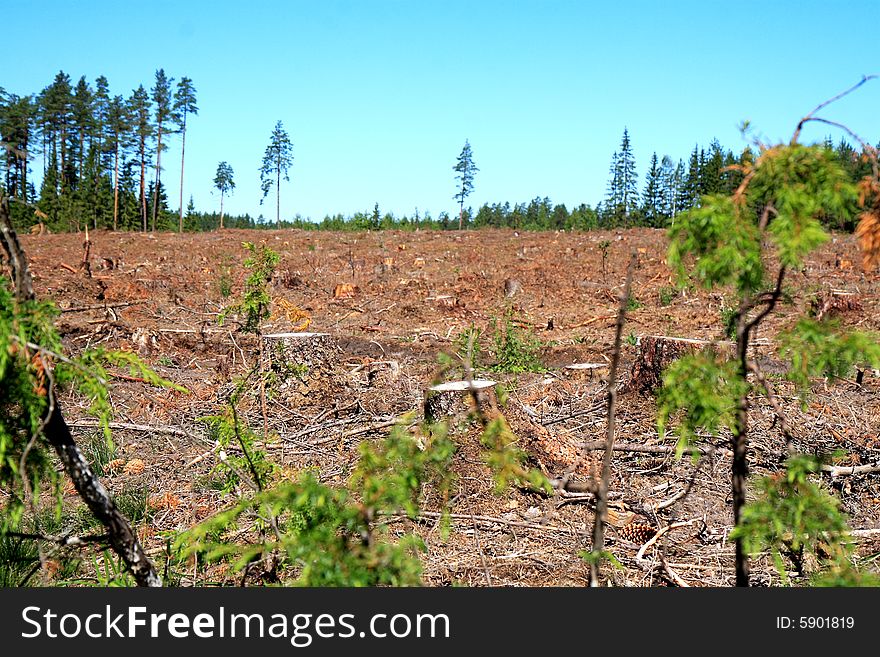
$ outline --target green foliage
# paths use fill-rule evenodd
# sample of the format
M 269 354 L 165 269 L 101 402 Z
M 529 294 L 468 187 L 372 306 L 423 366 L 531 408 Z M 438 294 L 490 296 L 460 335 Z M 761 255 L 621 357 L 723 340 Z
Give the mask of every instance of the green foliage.
M 96 476 L 101 477 L 105 475 L 105 469 L 109 462 L 116 458 L 116 450 L 114 444 L 103 436 L 93 436 L 82 448 L 83 453 L 93 470 Z
M 423 450 L 401 425 L 379 444 L 361 443 L 359 463 L 350 481 L 356 492 L 324 485 L 310 472 L 303 472 L 295 481 L 284 481 L 242 500 L 180 536 L 176 546 L 185 555 L 200 553 L 209 561 L 230 560 L 234 569 L 241 570 L 253 561 L 273 553 L 281 555 L 285 567 L 294 573 L 293 583 L 305 586 L 334 586 L 419 585 L 421 568 L 416 552 L 424 546 L 416 536 L 408 533 L 395 541 L 390 539 L 387 525 L 375 522 L 379 517 L 400 513 L 413 517 L 418 513 L 418 498 L 422 485 L 430 480 L 436 482 L 445 498 L 450 481 L 449 463 L 455 447 L 442 431 L 432 430 Z M 255 522 L 254 518 L 270 515 L 276 519 L 278 529 L 273 538 L 246 545 L 224 539 L 227 533 Z
M 544 491 L 548 493 L 552 492 L 552 487 L 547 479 L 540 471 L 525 467 L 526 454 L 516 444 L 517 440 L 503 416 L 500 415 L 488 422 L 480 438 L 481 444 L 488 450 L 484 452 L 484 457 L 494 476 L 496 492 L 500 493 L 505 491 L 511 485 Z
M 677 276 L 680 285 L 685 285 L 690 278 L 707 289 L 718 285 L 731 285 L 741 294 L 755 291 L 761 287 L 764 279 L 764 271 L 761 259 L 761 243 L 757 224 L 746 214 L 749 210 L 729 196 L 707 196 L 702 198 L 702 205 L 678 216 L 675 225 L 669 229 L 670 245 L 667 260 L 668 264 Z M 687 267 L 688 255 L 694 259 L 690 272 Z
M 540 343 L 533 335 L 518 328 L 513 321 L 512 313 L 509 309 L 502 320 L 493 319 L 492 323 L 494 334 L 494 349 L 495 363 L 492 369 L 499 372 L 515 373 L 544 371 L 544 367 L 540 360 L 539 351 L 541 347 Z
M 819 471 L 820 464 L 815 457 L 800 455 L 789 458 L 785 471 L 776 476 L 764 477 L 756 482 L 757 499 L 744 507 L 739 525 L 730 534 L 733 539 L 742 538 L 745 549 L 752 554 L 768 550 L 781 578 L 788 582 L 786 558 L 793 564 L 799 573 L 803 574 L 805 558 L 809 555 L 820 564 L 830 568 L 829 572 L 819 579 L 825 585 L 854 585 L 863 576 L 856 576 L 849 562 L 850 552 L 848 530 L 845 515 L 838 509 L 839 501 L 809 479 L 811 475 Z
M 642 303 L 634 297 L 630 296 L 627 301 L 626 311 L 632 311 L 640 309 L 642 307 Z
M 819 220 L 826 215 L 846 216 L 855 205 L 857 194 L 856 187 L 833 153 L 822 147 L 796 145 L 776 146 L 762 153 L 748 189 L 749 200 L 761 205 L 772 204 L 772 217 L 768 226 L 768 232 L 776 246 L 781 264 L 793 268 L 800 267 L 805 256 L 829 238 Z
M 470 358 L 470 367 L 477 370 L 482 360 L 482 346 L 480 341 L 482 333 L 481 329 L 471 325 L 463 330 L 455 336 L 454 343 L 457 355 L 463 360 Z
M 738 310 L 735 305 L 725 305 L 721 307 L 720 315 L 720 319 L 723 329 L 725 337 L 726 337 L 732 340 L 736 337 Z
M 91 349 L 74 358 L 63 357 L 63 347 L 54 325 L 57 312 L 51 303 L 43 302 L 18 303 L 13 299 L 7 280 L 0 278 L 0 487 L 10 492 L 4 512 L 0 518 L 0 531 L 19 524 L 26 495 L 22 478 L 27 476 L 28 488 L 37 495 L 43 482 L 54 485 L 59 481 L 43 440 L 39 440 L 48 407 L 47 393 L 52 382 L 61 390 L 72 389 L 85 399 L 89 412 L 100 420 L 107 446 L 111 450 L 109 423 L 111 410 L 107 386 L 107 366 L 121 367 L 152 384 L 168 386 L 185 391 L 153 373 L 136 355 L 127 352 Z
M 678 292 L 677 288 L 670 286 L 664 286 L 659 289 L 658 293 L 659 303 L 661 307 L 666 307 L 672 304 L 672 303 L 678 295 Z
M 24 579 L 39 562 L 38 548 L 36 542 L 16 536 L 13 536 L 0 532 L 0 587 L 4 588 L 21 586 Z
M 805 394 L 809 389 L 811 377 L 844 377 L 850 374 L 855 366 L 880 368 L 880 338 L 875 333 L 860 331 L 844 331 L 835 320 L 816 321 L 804 318 L 797 322 L 794 328 L 780 334 L 780 356 L 791 364 L 786 376 Z
M 232 292 L 232 280 L 228 272 L 223 271 L 218 279 L 218 289 L 220 293 L 223 298 L 227 298 L 231 296 Z
M 221 324 L 230 314 L 239 315 L 242 319 L 242 332 L 259 333 L 261 323 L 270 317 L 270 310 L 271 298 L 268 291 L 268 286 L 279 262 L 280 258 L 278 254 L 264 245 L 258 245 L 248 242 L 244 242 L 243 247 L 252 254 L 243 263 L 245 267 L 252 270 L 245 283 L 244 295 L 239 301 L 224 308 L 220 315 L 219 320 Z
M 221 490 L 228 493 L 234 491 L 242 482 L 242 476 L 257 479 L 253 483 L 262 488 L 268 486 L 272 477 L 277 471 L 277 466 L 267 459 L 265 450 L 258 449 L 256 445 L 259 438 L 248 426 L 239 422 L 231 404 L 236 403 L 233 399 L 224 415 L 206 416 L 198 419 L 209 427 L 210 438 L 219 444 L 220 458 L 215 470 L 223 477 L 224 483 Z M 241 456 L 228 453 L 230 447 L 242 452 Z
M 685 356 L 669 365 L 663 374 L 663 385 L 659 391 L 657 399 L 658 413 L 658 430 L 662 438 L 671 419 L 678 418 L 677 433 L 679 439 L 677 450 L 679 455 L 692 445 L 698 431 L 702 430 L 716 436 L 721 429 L 733 426 L 737 400 L 748 384 L 739 375 L 735 361 L 723 360 L 710 349 L 701 352 Z
M 136 485 L 126 485 L 119 494 L 115 496 L 115 503 L 120 512 L 134 524 L 147 519 L 151 513 L 149 506 L 149 500 L 150 492 L 149 487 L 145 484 L 140 484 Z

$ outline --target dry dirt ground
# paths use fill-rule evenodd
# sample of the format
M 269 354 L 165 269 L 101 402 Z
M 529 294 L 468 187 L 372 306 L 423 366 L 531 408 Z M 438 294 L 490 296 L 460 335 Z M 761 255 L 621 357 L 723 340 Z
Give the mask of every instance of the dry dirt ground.
M 339 233 L 228 231 L 197 235 L 92 233 L 91 278 L 79 269 L 84 247 L 81 233 L 24 237 L 39 295 L 55 300 L 63 311 L 58 324 L 71 353 L 95 345 L 135 350 L 163 376 L 189 389 L 189 394 L 149 387 L 115 372 L 112 396 L 118 460 L 104 473 L 108 488 L 117 493 L 146 485 L 151 512 L 138 528 L 151 554 L 161 554 L 164 532 L 186 529 L 234 500 L 210 484 L 217 455 L 199 417 L 219 412 L 237 377 L 255 362 L 257 344 L 231 321 L 219 326 L 218 314 L 243 288 L 243 241 L 264 242 L 282 256 L 272 288 L 275 315 L 265 331 L 289 331 L 305 316 L 312 318 L 309 330 L 330 333 L 339 351 L 305 383 L 271 397 L 268 412 L 271 456 L 289 472 L 313 466 L 329 484 L 343 483 L 354 465 L 358 441 L 382 436 L 395 416 L 421 409 L 424 390 L 440 372 L 437 354 L 457 352 L 456 337 L 470 325 L 482 329 L 484 351 L 491 345 L 492 324 L 510 305 L 518 324 L 541 341 L 545 372 L 514 376 L 490 373 L 511 391 L 511 423 L 538 464 L 557 476 L 565 466 L 564 448 L 605 437 L 604 369 L 580 373 L 564 368 L 573 363 L 607 363 L 611 354 L 617 301 L 631 252 L 639 254 L 633 282 L 634 303 L 625 325 L 620 384 L 625 387 L 641 335 L 723 339 L 720 318 L 728 300 L 722 292 L 671 293 L 664 233 L 648 229 L 578 233 L 516 233 L 512 231 Z M 458 431 L 452 533 L 442 536 L 434 516 L 392 523 L 392 532 L 414 530 L 425 538 L 424 579 L 428 585 L 584 585 L 589 569 L 578 553 L 589 548 L 593 513 L 589 494 L 543 497 L 516 489 L 496 495 L 472 426 Z M 696 463 L 667 453 L 615 452 L 610 483 L 618 526 L 628 519 L 656 528 L 682 523 L 644 551 L 616 527 L 608 527 L 609 548 L 624 567 L 606 571 L 614 585 L 731 585 L 733 577 L 727 436 L 702 438 L 702 448 L 719 447 Z M 874 463 L 880 455 L 880 381 L 868 371 L 861 386 L 844 380 L 817 381 L 806 409 L 780 380 L 774 381 L 801 451 L 846 451 L 845 464 Z M 878 276 L 861 272 L 855 239 L 839 234 L 788 280 L 784 302 L 760 332 L 762 356 L 772 372 L 774 337 L 819 296 L 838 290 L 856 293 L 861 308 L 842 313 L 843 323 L 879 329 Z M 825 478 L 858 530 L 880 529 L 878 474 Z M 652 396 L 626 391 L 619 398 L 618 442 L 661 447 Z M 780 469 L 785 443 L 768 407 L 759 401 L 752 414 L 751 470 L 756 476 Z M 82 405 L 69 398 L 64 411 L 84 445 L 97 439 Z M 768 559 L 757 558 L 753 567 L 755 583 L 770 584 L 777 580 Z M 253 396 L 244 399 L 242 411 L 254 428 L 262 428 L 262 414 Z M 207 575 L 182 574 L 181 585 L 225 581 L 221 570 Z M 880 539 L 867 531 L 858 539 L 861 554 L 876 553 Z M 428 488 L 422 509 L 437 512 L 439 502 Z M 598 452 L 587 454 L 580 479 L 587 479 Z

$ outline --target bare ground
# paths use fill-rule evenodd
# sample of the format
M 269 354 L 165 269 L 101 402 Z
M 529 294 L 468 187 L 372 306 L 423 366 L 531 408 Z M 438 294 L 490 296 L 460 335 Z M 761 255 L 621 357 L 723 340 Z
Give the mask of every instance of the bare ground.
M 340 233 L 228 231 L 197 235 L 92 233 L 91 277 L 80 271 L 83 235 L 24 236 L 39 295 L 55 300 L 63 311 L 58 325 L 71 352 L 95 345 L 135 350 L 163 376 L 189 389 L 189 394 L 149 387 L 116 372 L 112 395 L 118 460 L 106 474 L 107 485 L 116 493 L 146 484 L 153 513 L 138 528 L 150 552 L 161 554 L 167 533 L 185 529 L 233 501 L 210 485 L 216 456 L 199 417 L 219 412 L 237 377 L 255 362 L 256 342 L 229 322 L 220 327 L 217 314 L 243 286 L 243 241 L 264 242 L 282 255 L 273 288 L 276 314 L 266 331 L 288 331 L 301 321 L 292 306 L 312 318 L 309 330 L 331 333 L 341 350 L 321 375 L 271 398 L 269 430 L 279 438 L 268 447 L 288 477 L 304 467 L 316 467 L 326 483 L 343 484 L 356 459 L 357 441 L 382 435 L 396 416 L 421 409 L 424 390 L 441 371 L 436 356 L 457 351 L 456 337 L 470 325 L 483 329 L 484 347 L 491 343 L 492 324 L 511 303 L 519 324 L 540 339 L 546 372 L 501 377 L 513 394 L 510 421 L 537 463 L 557 475 L 566 464 L 552 459 L 561 449 L 605 438 L 604 371 L 578 373 L 563 366 L 579 362 L 604 363 L 610 359 L 617 300 L 631 251 L 639 253 L 632 291 L 638 306 L 627 315 L 620 383 L 625 386 L 639 336 L 658 335 L 723 340 L 720 318 L 726 302 L 722 292 L 671 292 L 664 233 L 648 229 L 580 233 L 516 233 L 512 231 Z M 417 530 L 427 543 L 424 578 L 429 585 L 583 586 L 589 569 L 578 553 L 589 548 L 593 513 L 589 496 L 543 497 L 517 490 L 496 494 L 472 425 L 457 432 L 452 532 L 444 538 L 434 514 L 441 504 L 429 486 L 420 522 L 390 518 L 393 531 Z M 609 527 L 609 548 L 625 567 L 605 572 L 616 585 L 643 586 L 677 584 L 724 586 L 733 582 L 728 436 L 701 439 L 707 454 L 696 463 L 669 453 L 616 452 L 612 470 L 612 506 L 619 518 L 660 528 L 675 525 L 639 556 L 640 546 Z M 874 463 L 880 455 L 880 381 L 867 372 L 861 387 L 852 381 L 818 381 L 805 409 L 782 381 L 773 380 L 802 452 L 846 451 L 845 465 Z M 862 308 L 842 313 L 844 323 L 878 330 L 878 276 L 861 272 L 855 239 L 839 234 L 788 280 L 784 302 L 760 333 L 766 370 L 782 369 L 773 352 L 773 338 L 820 295 L 839 290 L 856 293 Z M 854 528 L 866 531 L 859 538 L 860 553 L 876 552 L 880 538 L 880 492 L 876 473 L 824 480 L 838 494 Z M 672 445 L 657 436 L 653 398 L 628 391 L 619 398 L 618 442 L 651 447 Z M 752 413 L 751 471 L 757 476 L 780 469 L 785 442 L 769 408 L 759 401 Z M 95 437 L 83 406 L 70 398 L 64 411 L 85 444 Z M 775 583 L 772 565 L 760 556 L 753 565 L 755 583 Z M 207 576 L 182 575 L 183 585 L 227 581 L 222 569 Z M 255 429 L 263 425 L 259 406 L 251 395 L 242 410 Z M 587 479 L 598 452 L 587 457 L 582 478 Z

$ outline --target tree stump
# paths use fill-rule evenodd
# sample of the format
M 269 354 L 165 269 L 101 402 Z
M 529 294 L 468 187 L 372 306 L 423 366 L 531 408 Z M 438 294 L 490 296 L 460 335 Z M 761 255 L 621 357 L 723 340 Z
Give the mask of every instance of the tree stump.
M 578 379 L 588 378 L 592 381 L 596 373 L 609 369 L 609 363 L 573 363 L 564 367 L 565 373 L 569 378 Z
M 269 384 L 289 396 L 308 396 L 314 393 L 322 393 L 330 394 L 341 385 L 337 372 L 341 350 L 336 339 L 331 335 L 324 333 L 301 332 L 268 334 L 263 336 L 266 369 L 270 376 Z
M 710 346 L 717 348 L 726 349 L 732 352 L 734 345 L 729 342 L 713 342 L 700 339 L 680 338 L 664 336 L 643 336 L 638 341 L 636 358 L 632 366 L 630 380 L 625 389 L 626 391 L 652 392 L 661 386 L 663 372 L 668 365 L 686 355 L 699 352 Z
M 449 421 L 452 426 L 466 419 L 469 420 L 477 409 L 484 413 L 488 412 L 491 408 L 497 405 L 494 388 L 496 381 L 478 379 L 470 381 L 454 381 L 431 386 L 426 393 L 423 406 L 425 420 L 430 423 Z M 475 406 L 474 397 L 476 397 L 477 405 Z
M 817 321 L 820 321 L 825 318 L 853 311 L 862 311 L 863 307 L 860 298 L 857 294 L 841 290 L 836 290 L 832 289 L 826 293 L 819 293 L 811 303 L 811 311 Z

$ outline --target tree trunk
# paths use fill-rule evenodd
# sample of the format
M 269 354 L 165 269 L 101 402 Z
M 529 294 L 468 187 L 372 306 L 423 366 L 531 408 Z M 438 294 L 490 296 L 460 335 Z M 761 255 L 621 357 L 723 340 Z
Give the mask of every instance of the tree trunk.
M 183 229 L 184 211 L 183 206 L 184 186 L 184 173 L 185 151 L 186 123 L 186 111 L 184 110 L 182 121 L 182 140 L 181 163 L 180 189 L 179 204 L 179 232 L 182 233 Z M 222 195 L 221 197 L 221 228 L 222 226 Z
M 277 165 L 276 188 L 276 223 L 278 228 L 280 228 L 280 176 L 281 164 L 280 157 Z
M 224 227 L 223 219 L 224 217 L 224 194 L 222 190 L 221 191 L 221 198 L 220 219 L 219 228 L 222 230 Z
M 75 442 L 63 416 L 57 399 L 44 432 L 45 437 L 54 448 L 80 496 L 94 515 L 106 529 L 112 547 L 130 569 L 138 585 L 149 587 L 162 587 L 162 582 L 151 561 L 144 551 L 128 521 L 119 511 L 106 489 L 94 473 Z
M 118 209 L 119 187 L 119 145 L 117 140 L 115 149 L 114 160 L 114 199 L 113 222 L 113 229 L 115 232 L 118 228 Z
M 739 526 L 742 510 L 746 503 L 746 482 L 748 475 L 747 451 L 748 447 L 748 401 L 746 395 L 742 395 L 737 402 L 736 422 L 733 433 L 732 444 L 733 453 L 732 466 L 732 498 L 734 521 L 734 527 Z M 749 587 L 749 560 L 744 548 L 743 539 L 739 536 L 735 540 L 735 559 L 736 587 Z M 741 376 L 745 379 L 747 371 L 746 367 L 748 335 L 748 331 L 739 331 L 737 342 L 737 349 L 741 370 Z
M 147 232 L 147 215 L 145 191 L 146 161 L 146 151 L 145 138 L 141 136 L 140 147 L 140 162 L 141 166 L 140 179 L 140 198 L 142 225 L 142 231 Z
M 619 364 L 622 338 L 631 292 L 633 273 L 637 259 L 637 254 L 633 252 L 628 266 L 624 288 L 620 296 L 615 331 L 614 345 L 608 378 L 607 415 L 605 449 L 596 497 L 596 508 L 592 536 L 592 559 L 590 563 L 590 587 L 599 587 L 599 572 L 604 550 L 604 524 L 607 520 L 608 512 L 608 493 L 614 444 L 616 436 L 616 408 L 618 393 L 617 375 Z
M 162 582 L 149 558 L 145 553 L 128 521 L 120 512 L 80 451 L 61 412 L 60 402 L 54 396 L 54 390 L 50 388 L 50 411 L 42 434 L 55 450 L 81 498 L 106 529 L 111 546 L 131 571 L 139 586 L 160 587 Z M 8 201 L 4 195 L 0 195 L 0 239 L 9 260 L 17 301 L 22 302 L 34 300 L 35 296 L 26 257 L 10 221 L 8 210 Z
M 151 227 L 151 231 L 155 233 L 159 199 L 159 190 L 161 166 L 160 164 L 161 158 L 162 136 L 161 124 L 158 129 L 157 142 L 157 152 L 156 175 L 154 190 L 154 196 L 152 210 Z

